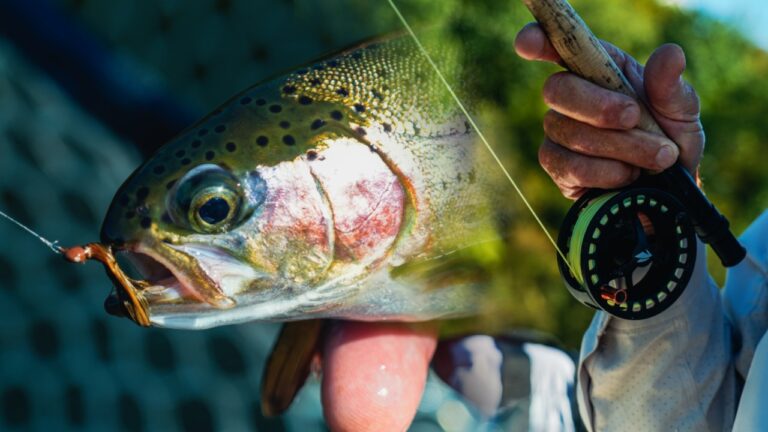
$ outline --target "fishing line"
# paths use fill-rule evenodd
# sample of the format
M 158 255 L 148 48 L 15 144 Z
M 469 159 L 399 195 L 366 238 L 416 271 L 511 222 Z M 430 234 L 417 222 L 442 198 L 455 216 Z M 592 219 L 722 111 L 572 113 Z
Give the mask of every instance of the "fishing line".
M 24 230 L 42 242 L 54 252 L 58 254 L 62 254 L 62 248 L 57 245 L 58 241 L 50 241 L 17 220 L 0 210 L 0 215 Z
M 522 191 L 502 162 L 470 114 L 427 51 L 411 27 L 394 2 L 394 0 L 388 0 L 388 2 L 406 30 L 415 42 L 419 50 L 424 56 L 462 112 L 466 117 L 472 128 L 478 135 L 480 139 L 493 158 L 501 169 L 503 173 L 515 190 L 561 258 L 571 267 L 565 255 L 547 229 L 529 202 L 524 195 Z

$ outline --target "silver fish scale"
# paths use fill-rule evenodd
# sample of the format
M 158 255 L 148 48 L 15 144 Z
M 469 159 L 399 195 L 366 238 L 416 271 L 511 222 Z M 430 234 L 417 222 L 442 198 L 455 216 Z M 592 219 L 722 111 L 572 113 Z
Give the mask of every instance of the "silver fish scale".
M 286 415 L 274 421 L 260 417 L 258 395 L 261 370 L 278 328 L 271 324 L 252 324 L 195 332 L 142 329 L 125 320 L 108 317 L 101 306 L 110 284 L 98 265 L 74 266 L 63 261 L 27 234 L 5 222 L 0 222 L 0 388 L 0 430 L 138 430 L 161 431 L 192 430 L 324 430 L 317 380 L 311 379 Z M 0 207 L 44 234 L 66 246 L 95 239 L 100 220 L 116 189 L 140 161 L 135 151 L 96 122 L 1 38 L 0 43 Z M 253 52 L 246 52 L 236 61 L 227 58 L 229 66 L 202 79 L 194 74 L 195 61 L 212 72 L 220 62 L 202 36 L 217 42 L 218 33 L 228 31 L 211 15 L 206 2 L 194 2 L 179 9 L 180 2 L 81 2 L 78 14 L 118 51 L 127 52 L 145 64 L 156 67 L 148 76 L 167 80 L 186 98 L 207 107 L 263 77 L 267 62 L 277 68 L 293 66 L 299 57 L 292 48 L 254 61 Z M 441 412 L 473 431 L 480 425 L 463 402 L 439 380 L 431 377 L 411 431 L 443 431 L 436 415 Z M 185 44 L 190 51 L 180 52 L 153 47 L 156 36 L 166 48 L 177 35 L 135 27 L 136 21 L 151 27 L 165 15 L 189 29 L 204 25 L 206 32 L 191 32 L 199 39 Z M 272 23 L 249 40 L 271 41 L 269 33 L 291 17 L 283 1 L 257 5 L 270 10 L 270 14 L 249 13 Z M 325 44 L 306 47 L 306 59 L 329 49 Z M 359 39 L 362 31 L 346 33 L 340 28 L 338 34 Z M 241 20 L 238 32 L 253 27 Z M 247 2 L 231 1 L 240 8 Z M 186 75 L 173 68 L 186 68 Z

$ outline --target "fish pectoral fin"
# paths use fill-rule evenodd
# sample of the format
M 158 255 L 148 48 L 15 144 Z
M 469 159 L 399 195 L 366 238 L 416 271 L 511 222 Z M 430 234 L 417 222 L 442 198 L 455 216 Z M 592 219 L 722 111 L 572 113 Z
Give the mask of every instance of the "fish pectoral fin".
M 261 407 L 263 415 L 270 417 L 282 414 L 290 405 L 298 392 L 304 384 L 310 372 L 313 357 L 320 347 L 325 320 L 308 320 L 284 323 L 267 361 L 262 378 L 261 397 Z

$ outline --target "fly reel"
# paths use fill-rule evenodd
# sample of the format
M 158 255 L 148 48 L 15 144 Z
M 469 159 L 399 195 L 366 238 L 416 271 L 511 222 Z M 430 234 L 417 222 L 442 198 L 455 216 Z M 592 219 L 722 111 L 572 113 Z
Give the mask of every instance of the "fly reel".
M 672 195 L 659 189 L 650 187 L 632 187 L 616 191 L 591 190 L 575 203 L 564 220 L 557 243 L 569 262 L 558 256 L 559 269 L 571 294 L 582 303 L 624 319 L 645 319 L 660 313 L 672 304 L 681 294 L 691 277 L 696 259 L 696 232 L 684 206 Z

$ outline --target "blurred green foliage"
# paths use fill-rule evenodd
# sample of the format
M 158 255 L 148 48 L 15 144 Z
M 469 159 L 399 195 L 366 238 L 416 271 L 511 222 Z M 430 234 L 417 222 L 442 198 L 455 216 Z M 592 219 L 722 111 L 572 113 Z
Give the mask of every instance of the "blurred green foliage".
M 708 140 L 701 171 L 708 195 L 729 218 L 736 232 L 741 232 L 768 204 L 768 174 L 763 157 L 768 129 L 764 116 L 768 101 L 768 56 L 742 36 L 737 30 L 703 15 L 664 5 L 654 0 L 610 2 L 595 0 L 573 0 L 573 5 L 598 36 L 622 48 L 643 62 L 659 44 L 673 42 L 683 46 L 688 56 L 687 78 L 699 92 Z M 513 175 L 528 199 L 554 235 L 569 205 L 538 166 L 537 151 L 542 138 L 541 120 L 545 110 L 539 91 L 547 76 L 559 68 L 551 65 L 524 62 L 515 55 L 513 42 L 517 31 L 532 18 L 520 2 L 500 2 L 492 0 L 406 0 L 399 3 L 408 19 L 419 28 L 439 28 L 444 33 L 443 43 L 460 44 L 467 70 L 478 71 L 472 93 L 478 97 L 478 115 L 494 146 L 505 155 Z M 519 213 L 509 225 L 506 259 L 493 264 L 503 283 L 495 285 L 490 296 L 494 311 L 482 318 L 463 321 L 459 326 L 466 330 L 467 325 L 478 330 L 500 330 L 510 325 L 533 327 L 554 334 L 569 347 L 577 347 L 592 312 L 572 299 L 562 285 L 555 263 L 555 252 L 533 219 L 521 207 Z M 394 15 L 385 4 L 378 9 L 374 21 L 385 27 L 397 28 Z M 720 283 L 724 278 L 724 271 L 714 255 L 709 252 L 710 271 Z M 520 200 L 510 186 L 509 200 Z

